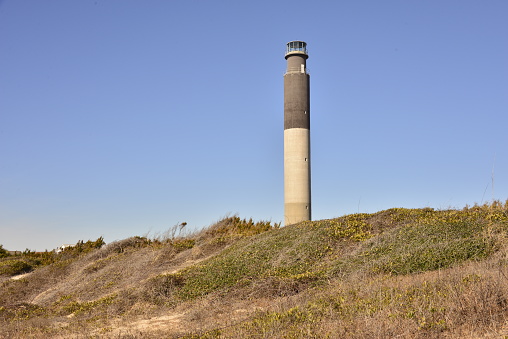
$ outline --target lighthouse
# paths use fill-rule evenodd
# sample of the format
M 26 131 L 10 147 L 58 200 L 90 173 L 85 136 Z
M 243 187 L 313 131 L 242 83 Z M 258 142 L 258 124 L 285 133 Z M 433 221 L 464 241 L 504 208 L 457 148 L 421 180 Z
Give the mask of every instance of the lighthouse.
M 302 221 L 311 220 L 311 193 L 310 148 L 310 79 L 306 65 L 308 57 L 306 42 L 300 41 L 287 42 L 285 56 L 287 67 L 284 76 L 284 213 L 285 225 L 297 223 Z

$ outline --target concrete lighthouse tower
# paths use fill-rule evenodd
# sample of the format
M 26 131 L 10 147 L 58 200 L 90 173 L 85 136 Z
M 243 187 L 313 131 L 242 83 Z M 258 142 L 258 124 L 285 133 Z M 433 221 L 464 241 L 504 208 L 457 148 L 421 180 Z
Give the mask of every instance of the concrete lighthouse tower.
M 306 67 L 307 53 L 306 42 L 300 41 L 292 41 L 287 43 L 285 57 L 287 61 L 287 67 L 284 79 L 284 203 L 285 225 L 293 224 L 302 221 L 311 220 L 311 191 L 310 168 L 310 79 Z

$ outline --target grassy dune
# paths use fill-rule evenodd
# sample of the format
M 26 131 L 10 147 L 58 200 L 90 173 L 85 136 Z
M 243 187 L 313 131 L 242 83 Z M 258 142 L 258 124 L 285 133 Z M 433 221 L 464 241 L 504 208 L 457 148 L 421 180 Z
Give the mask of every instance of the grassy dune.
M 153 239 L 134 237 L 103 246 L 102 240 L 83 242 L 58 254 L 26 252 L 18 256 L 0 255 L 0 337 L 67 338 L 367 338 L 443 338 L 508 337 L 508 203 L 495 203 L 455 210 L 411 209 L 395 208 L 371 214 L 355 214 L 333 219 L 301 223 L 281 228 L 271 223 L 228 217 L 198 233 L 185 236 L 175 236 L 175 229 Z

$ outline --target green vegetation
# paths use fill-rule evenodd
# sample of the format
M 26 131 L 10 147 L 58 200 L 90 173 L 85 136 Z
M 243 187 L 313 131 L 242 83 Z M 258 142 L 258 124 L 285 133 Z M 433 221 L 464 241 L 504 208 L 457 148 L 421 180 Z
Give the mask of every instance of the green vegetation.
M 11 276 L 24 273 L 31 271 L 34 265 L 25 259 L 16 259 L 12 260 L 5 260 L 0 262 L 0 275 L 9 275 Z
M 0 275 L 7 275 L 12 276 L 29 272 L 36 268 L 56 263 L 61 263 L 69 259 L 78 257 L 91 251 L 102 247 L 105 243 L 102 237 L 101 237 L 94 241 L 88 240 L 87 242 L 79 241 L 75 246 L 66 248 L 60 253 L 56 253 L 52 251 L 37 252 L 27 249 L 19 255 L 10 255 L 0 244 L 0 271 Z
M 404 222 L 405 224 L 387 231 L 361 248 L 360 252 L 356 253 L 354 257 L 348 256 L 337 262 L 336 270 L 345 273 L 349 273 L 362 267 L 375 272 L 394 274 L 409 274 L 449 267 L 455 264 L 471 259 L 477 260 L 486 257 L 494 252 L 500 246 L 496 241 L 495 233 L 505 232 L 508 221 L 506 210 L 497 205 L 487 208 L 477 207 L 460 211 L 451 210 L 447 211 L 396 209 L 380 212 L 386 215 L 394 222 Z
M 265 221 L 256 222 L 235 216 L 225 218 L 199 233 L 175 236 L 186 224 L 177 225 L 161 238 L 133 237 L 104 246 L 103 240 L 83 242 L 58 254 L 50 252 L 37 253 L 26 251 L 18 256 L 4 256 L 0 261 L 0 335 L 33 337 L 74 336 L 79 334 L 139 337 L 226 338 L 249 337 L 322 338 L 350 337 L 354 338 L 389 337 L 433 338 L 490 335 L 508 335 L 503 328 L 508 309 L 508 203 L 494 203 L 457 210 L 411 209 L 395 208 L 370 214 L 360 213 L 333 219 L 305 222 L 285 227 Z M 29 276 L 14 281 L 8 277 L 30 271 Z
M 8 257 L 10 255 L 8 251 L 4 249 L 2 245 L 0 243 L 0 258 Z

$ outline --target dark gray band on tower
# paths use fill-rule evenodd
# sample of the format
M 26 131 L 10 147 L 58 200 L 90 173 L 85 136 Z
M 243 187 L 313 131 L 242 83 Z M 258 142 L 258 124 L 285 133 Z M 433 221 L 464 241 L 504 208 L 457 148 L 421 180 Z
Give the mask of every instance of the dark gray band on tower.
M 310 129 L 310 99 L 309 81 L 310 83 L 309 75 L 305 73 L 298 73 L 285 73 L 284 78 L 284 129 L 297 128 L 301 128 Z

